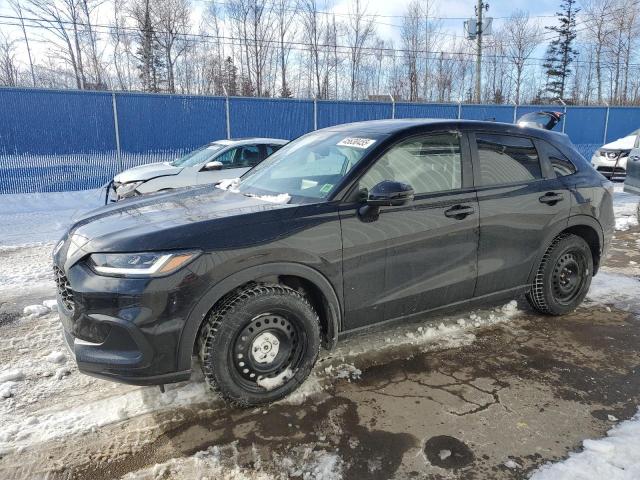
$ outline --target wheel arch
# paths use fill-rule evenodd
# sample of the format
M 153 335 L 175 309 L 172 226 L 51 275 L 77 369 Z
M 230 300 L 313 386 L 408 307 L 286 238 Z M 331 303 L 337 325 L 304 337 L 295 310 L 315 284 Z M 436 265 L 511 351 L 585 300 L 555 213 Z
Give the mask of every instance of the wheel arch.
M 317 311 L 321 321 L 321 329 L 323 344 L 326 349 L 331 349 L 335 346 L 342 322 L 342 309 L 336 292 L 329 280 L 321 273 L 311 267 L 302 264 L 281 262 L 255 266 L 232 274 L 216 284 L 200 299 L 187 320 L 180 339 L 178 361 L 180 368 L 190 369 L 191 358 L 201 326 L 209 312 L 228 294 L 248 284 L 262 281 L 279 283 L 304 292 L 307 297 Z
M 604 243 L 604 236 L 602 228 L 600 224 L 595 218 L 585 215 L 577 215 L 568 218 L 568 222 L 556 226 L 550 230 L 550 232 L 542 243 L 530 272 L 528 283 L 532 283 L 537 272 L 538 266 L 549 246 L 558 235 L 565 233 L 574 234 L 584 239 L 589 246 L 593 257 L 594 275 L 596 274 L 599 268 L 602 254 L 602 250 Z

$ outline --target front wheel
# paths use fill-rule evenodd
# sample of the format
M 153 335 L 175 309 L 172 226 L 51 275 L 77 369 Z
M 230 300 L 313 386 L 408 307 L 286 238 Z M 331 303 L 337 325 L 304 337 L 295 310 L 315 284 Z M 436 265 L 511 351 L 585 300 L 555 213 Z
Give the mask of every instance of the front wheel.
M 545 253 L 542 259 L 530 290 L 527 294 L 527 298 L 532 307 L 542 313 L 552 315 L 562 315 L 573 311 L 584 299 L 589 289 L 593 273 L 593 259 L 589 245 L 581 237 L 571 234 L 562 234 L 555 238 Z
M 198 349 L 204 375 L 209 386 L 230 403 L 244 408 L 271 402 L 280 399 L 295 390 L 308 376 L 318 356 L 320 345 L 319 316 L 303 294 L 286 286 L 275 284 L 255 284 L 236 292 L 223 301 L 208 317 L 201 331 Z

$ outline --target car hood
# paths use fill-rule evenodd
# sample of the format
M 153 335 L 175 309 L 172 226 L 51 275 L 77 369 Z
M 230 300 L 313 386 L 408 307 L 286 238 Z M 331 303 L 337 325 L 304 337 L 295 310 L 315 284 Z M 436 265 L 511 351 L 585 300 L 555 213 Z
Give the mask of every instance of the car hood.
M 602 146 L 601 149 L 610 150 L 629 150 L 633 149 L 636 137 L 635 135 L 625 137 L 621 138 L 609 143 Z
M 127 183 L 137 181 L 143 181 L 162 176 L 177 175 L 184 169 L 181 167 L 176 167 L 164 162 L 158 162 L 156 163 L 146 164 L 128 169 L 120 173 L 114 177 L 114 181 L 120 183 Z
M 252 234 L 259 235 L 262 240 L 270 224 L 289 216 L 293 205 L 274 203 L 208 186 L 188 188 L 173 192 L 155 194 L 115 203 L 89 212 L 77 219 L 76 223 L 69 229 L 56 253 L 56 263 L 67 268 L 89 253 L 102 252 L 127 252 L 190 249 L 216 250 L 225 248 L 225 238 L 233 238 L 236 245 L 238 237 L 249 246 L 254 242 Z

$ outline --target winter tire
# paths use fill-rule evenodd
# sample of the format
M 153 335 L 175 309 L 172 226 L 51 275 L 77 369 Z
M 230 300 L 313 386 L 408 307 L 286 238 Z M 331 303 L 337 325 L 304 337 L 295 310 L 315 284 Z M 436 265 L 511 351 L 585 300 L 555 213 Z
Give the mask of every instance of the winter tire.
M 228 296 L 207 317 L 200 334 L 198 351 L 204 375 L 209 386 L 231 404 L 242 407 L 249 407 L 275 401 L 294 391 L 309 375 L 318 355 L 320 346 L 320 332 L 318 315 L 304 295 L 286 286 L 275 284 L 254 284 Z
M 593 259 L 589 245 L 582 238 L 572 234 L 562 234 L 555 238 L 547 249 L 541 261 L 530 290 L 527 294 L 527 298 L 532 307 L 543 314 L 554 315 L 562 315 L 573 311 L 584 299 L 589 289 L 593 273 Z

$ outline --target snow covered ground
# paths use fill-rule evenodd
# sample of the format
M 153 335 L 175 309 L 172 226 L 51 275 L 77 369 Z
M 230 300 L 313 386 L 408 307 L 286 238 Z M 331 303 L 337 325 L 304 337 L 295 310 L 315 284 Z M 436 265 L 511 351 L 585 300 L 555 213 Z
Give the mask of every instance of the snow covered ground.
M 54 291 L 50 269 L 50 256 L 52 247 L 76 215 L 102 205 L 101 191 L 92 190 L 83 192 L 0 196 L 0 222 L 4 227 L 0 232 L 0 306 L 6 298 L 17 295 L 34 295 L 39 299 L 20 313 L 20 318 L 4 326 L 0 316 L 0 455 L 32 449 L 52 440 L 68 438 L 151 413 L 204 404 L 210 409 L 224 408 L 222 402 L 213 398 L 198 374 L 189 382 L 168 386 L 166 395 L 159 395 L 157 388 L 131 387 L 99 380 L 79 374 L 63 344 L 53 300 Z M 323 357 L 311 376 L 300 389 L 282 402 L 299 405 L 311 395 L 322 393 L 334 381 L 360 381 L 359 357 L 366 351 L 386 352 L 409 345 L 422 351 L 453 348 L 472 343 L 480 329 L 497 324 L 510 322 L 520 314 L 515 301 L 499 308 L 481 310 L 445 318 L 437 325 L 412 325 L 367 335 L 367 342 L 354 338 L 341 343 L 338 349 Z M 640 478 L 638 450 L 631 447 L 640 445 L 640 414 L 617 426 L 603 440 L 584 440 L 584 451 L 573 455 L 567 461 L 547 465 L 534 474 L 536 480 L 580 478 L 589 479 L 623 479 Z M 160 478 L 169 474 L 174 477 L 193 478 L 268 479 L 270 474 L 259 469 L 248 471 L 228 462 L 217 446 L 191 456 L 173 460 L 129 474 L 132 479 Z M 297 477 L 334 480 L 342 477 L 343 465 L 341 457 L 335 452 L 314 449 L 303 445 L 278 460 L 281 471 Z M 588 298 L 589 302 L 610 305 L 626 310 L 636 309 L 639 299 L 640 283 L 637 278 L 605 270 L 595 277 Z M 638 199 L 621 191 L 621 185 L 616 185 L 615 209 L 617 230 L 624 231 L 636 226 L 635 209 Z

